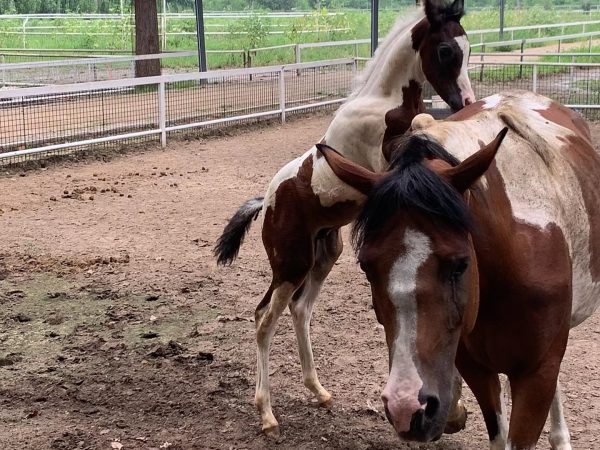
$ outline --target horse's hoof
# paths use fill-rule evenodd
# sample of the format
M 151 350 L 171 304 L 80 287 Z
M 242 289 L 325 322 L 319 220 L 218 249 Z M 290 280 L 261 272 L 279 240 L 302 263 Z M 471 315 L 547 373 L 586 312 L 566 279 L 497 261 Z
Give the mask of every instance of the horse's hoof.
M 319 406 L 326 409 L 330 409 L 333 405 L 333 400 L 331 396 L 328 396 L 330 397 L 322 400 L 319 400 L 318 402 Z
M 450 418 L 446 423 L 444 431 L 445 434 L 452 434 L 457 433 L 465 428 L 468 414 L 466 408 L 463 406 L 460 413 L 455 418 Z
M 262 430 L 266 437 L 270 439 L 277 440 L 280 436 L 280 431 L 278 423 L 273 425 L 271 425 L 263 426 Z

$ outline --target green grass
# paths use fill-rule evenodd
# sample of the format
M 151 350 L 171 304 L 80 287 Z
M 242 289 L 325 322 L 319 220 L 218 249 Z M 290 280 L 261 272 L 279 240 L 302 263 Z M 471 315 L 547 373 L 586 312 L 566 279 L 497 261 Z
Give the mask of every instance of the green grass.
M 246 50 L 252 48 L 288 44 L 369 38 L 369 11 L 350 10 L 334 16 L 328 16 L 319 12 L 300 18 L 266 18 L 232 19 L 206 18 L 207 31 L 234 32 L 229 35 L 207 35 L 207 50 Z M 21 20 L 0 19 L 0 48 L 59 49 L 86 49 L 98 51 L 132 51 L 132 28 L 131 19 L 127 17 L 123 20 L 41 19 L 29 19 L 27 27 L 56 26 L 70 35 L 58 35 L 39 30 L 43 35 L 32 34 L 34 30 L 24 36 L 9 32 L 20 31 Z M 507 27 L 515 26 L 600 19 L 600 15 L 548 10 L 540 7 L 532 7 L 522 11 L 507 10 L 505 23 Z M 306 49 L 302 52 L 302 60 L 307 61 L 369 55 L 369 45 L 360 45 L 357 49 L 353 46 Z M 494 28 L 498 26 L 498 10 L 493 8 L 470 12 L 462 21 L 467 30 Z M 251 55 L 253 66 L 294 62 L 293 48 L 266 51 Z M 220 54 L 208 53 L 209 67 L 214 68 L 243 66 L 242 54 Z M 195 50 L 196 43 L 194 35 L 169 35 L 167 42 L 167 51 Z M 167 23 L 168 33 L 195 32 L 194 19 L 173 19 Z M 399 12 L 387 10 L 380 13 L 380 33 L 383 37 L 393 24 Z M 196 58 L 186 58 L 178 60 L 165 60 L 165 67 L 190 66 L 196 65 Z M 495 34 L 480 35 L 472 33 L 470 37 L 472 43 L 497 41 L 499 37 Z M 514 32 L 513 39 L 537 37 L 537 30 Z M 551 30 L 542 30 L 542 36 L 561 35 L 561 29 Z M 565 33 L 581 32 L 581 27 L 566 27 Z M 588 27 L 585 31 L 600 31 L 600 26 Z M 281 30 L 284 34 L 266 34 L 271 30 Z M 89 33 L 106 33 L 101 36 L 93 36 Z M 511 34 L 507 32 L 504 39 L 511 39 Z M 250 34 L 239 34 L 245 30 Z M 315 32 L 301 33 L 306 30 Z

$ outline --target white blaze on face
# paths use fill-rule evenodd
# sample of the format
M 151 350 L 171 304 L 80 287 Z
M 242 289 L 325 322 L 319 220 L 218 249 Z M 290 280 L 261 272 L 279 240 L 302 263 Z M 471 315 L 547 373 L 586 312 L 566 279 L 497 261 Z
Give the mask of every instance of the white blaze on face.
M 423 408 L 419 402 L 418 395 L 423 383 L 418 373 L 413 360 L 416 350 L 417 322 L 416 288 L 417 274 L 419 269 L 431 254 L 430 239 L 419 231 L 407 229 L 404 236 L 405 252 L 393 265 L 389 275 L 388 295 L 396 310 L 396 334 L 391 353 L 392 360 L 389 378 L 382 394 L 382 398 L 392 418 L 396 432 L 409 431 L 412 414 Z
M 464 105 L 470 104 L 476 102 L 475 96 L 470 81 L 468 71 L 468 65 L 470 53 L 470 45 L 467 37 L 463 35 L 454 38 L 463 54 L 463 60 L 459 76 L 457 80 L 457 84 L 461 92 L 462 101 Z

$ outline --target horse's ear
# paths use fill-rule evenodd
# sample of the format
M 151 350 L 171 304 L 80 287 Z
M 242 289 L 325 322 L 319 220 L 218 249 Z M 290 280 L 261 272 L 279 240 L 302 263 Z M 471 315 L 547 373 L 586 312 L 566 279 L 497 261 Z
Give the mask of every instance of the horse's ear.
M 445 3 L 444 0 L 424 0 L 424 7 L 426 16 L 429 22 L 432 27 L 437 27 L 448 21 L 454 21 L 459 22 L 464 14 L 464 0 L 455 0 L 449 4 Z
M 444 20 L 444 9 L 445 9 L 442 5 L 440 0 L 424 0 L 424 8 L 425 14 L 431 26 L 434 27 L 440 26 Z
M 448 7 L 446 15 L 447 19 L 452 20 L 459 22 L 462 17 L 463 17 L 465 13 L 464 8 L 464 0 L 456 0 Z
M 485 173 L 494 159 L 501 144 L 508 131 L 508 127 L 504 127 L 498 134 L 494 140 L 485 146 L 458 165 L 446 170 L 443 175 L 459 192 L 463 193 L 480 177 Z
M 334 149 L 324 144 L 316 144 L 317 149 L 324 157 L 336 176 L 345 183 L 356 189 L 365 195 L 369 195 L 374 186 L 383 175 L 373 172 L 345 158 Z

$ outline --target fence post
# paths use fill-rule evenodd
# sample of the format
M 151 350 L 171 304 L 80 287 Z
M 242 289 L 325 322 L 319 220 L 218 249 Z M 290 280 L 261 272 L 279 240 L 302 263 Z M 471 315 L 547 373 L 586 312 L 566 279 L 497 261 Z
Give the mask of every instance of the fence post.
M 538 68 L 537 64 L 534 64 L 533 66 L 533 70 L 532 79 L 533 77 L 532 84 L 532 91 L 535 93 L 537 93 L 538 76 Z
M 574 74 L 574 68 L 576 60 L 576 57 L 574 56 L 572 56 L 571 60 L 570 75 L 571 79 L 573 78 Z
M 286 103 L 285 98 L 285 79 L 284 74 L 285 76 L 284 66 L 282 66 L 279 73 L 279 86 L 280 90 L 279 95 L 281 115 L 281 120 L 282 124 L 285 123 L 286 115 L 285 107 Z
M 300 44 L 296 43 L 294 49 L 295 58 L 295 62 L 298 64 L 301 63 L 301 51 Z M 301 76 L 301 72 L 299 69 L 295 72 L 298 77 Z
M 27 18 L 24 18 L 22 28 L 22 48 L 25 49 L 26 47 L 26 25 L 29 19 L 29 17 L 25 17 Z
M 6 84 L 6 72 L 4 68 L 2 70 L 2 82 L 1 87 L 4 87 Z M 5 64 L 5 56 L 6 55 L 2 54 L 0 56 L 0 64 Z
M 483 61 L 484 63 L 485 44 L 483 44 L 481 48 L 481 54 L 480 58 L 481 64 L 479 80 L 481 82 L 483 79 L 484 66 Z
M 164 149 L 166 146 L 167 139 L 166 130 L 166 95 L 165 82 L 161 81 L 159 84 L 158 98 L 159 102 L 159 126 L 161 133 L 161 145 Z
M 561 44 L 561 39 L 559 39 L 558 42 L 558 52 L 556 52 L 560 55 L 558 57 L 558 61 L 560 64 L 560 60 Z
M 521 44 L 521 49 L 520 62 L 522 63 L 524 59 L 524 54 L 523 56 L 526 39 L 522 39 Z M 519 67 L 519 78 L 522 78 L 523 65 L 521 64 Z

